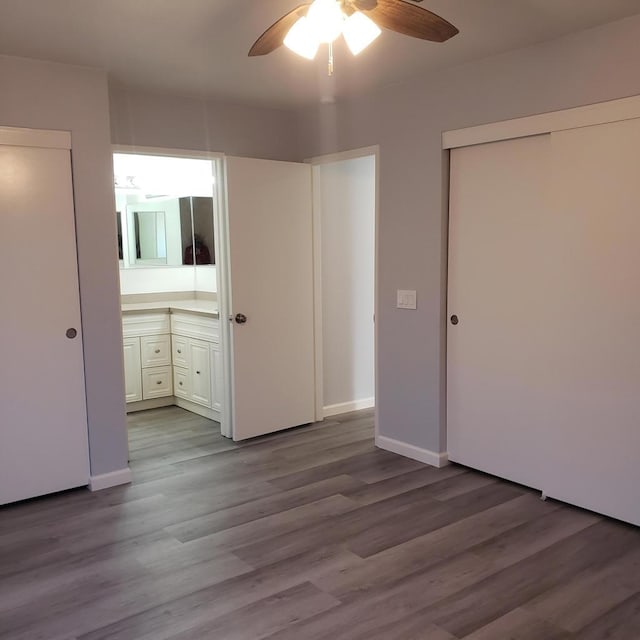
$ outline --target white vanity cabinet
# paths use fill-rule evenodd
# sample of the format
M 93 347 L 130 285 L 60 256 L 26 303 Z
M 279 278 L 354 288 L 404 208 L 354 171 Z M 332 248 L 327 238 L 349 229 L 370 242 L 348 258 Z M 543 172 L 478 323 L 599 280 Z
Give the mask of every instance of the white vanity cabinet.
M 163 312 L 124 313 L 123 318 L 123 343 L 125 370 L 126 400 L 129 412 L 174 404 L 208 418 L 219 421 L 223 391 L 223 375 L 219 335 L 219 320 L 211 315 L 177 310 L 172 307 Z
M 133 314 L 123 316 L 123 345 L 125 368 L 125 390 L 127 403 L 173 397 L 173 380 L 171 368 L 171 353 L 170 322 L 168 313 L 153 313 L 151 314 Z
M 207 316 L 187 313 L 173 312 L 171 317 L 172 351 L 174 392 L 178 405 L 215 420 L 220 420 L 222 388 L 222 376 L 219 337 L 219 319 Z

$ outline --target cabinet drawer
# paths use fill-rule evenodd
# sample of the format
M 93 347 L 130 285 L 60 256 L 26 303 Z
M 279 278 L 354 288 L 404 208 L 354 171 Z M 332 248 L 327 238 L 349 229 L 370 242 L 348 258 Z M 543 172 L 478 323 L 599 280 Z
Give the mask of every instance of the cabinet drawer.
M 174 392 L 174 396 L 189 399 L 190 393 L 188 370 L 177 367 L 173 367 Z
M 170 366 L 147 368 L 142 370 L 143 399 L 150 399 L 164 397 L 173 395 L 172 372 Z
M 141 352 L 142 368 L 150 367 L 167 366 L 171 364 L 171 360 L 170 345 L 171 343 L 169 335 L 161 335 L 157 336 L 145 336 L 141 337 Z
M 178 367 L 188 368 L 190 362 L 188 344 L 188 339 L 180 336 L 172 335 L 172 354 L 173 364 Z
M 219 319 L 195 314 L 174 312 L 171 316 L 171 333 L 179 335 L 212 342 L 219 342 L 220 328 Z

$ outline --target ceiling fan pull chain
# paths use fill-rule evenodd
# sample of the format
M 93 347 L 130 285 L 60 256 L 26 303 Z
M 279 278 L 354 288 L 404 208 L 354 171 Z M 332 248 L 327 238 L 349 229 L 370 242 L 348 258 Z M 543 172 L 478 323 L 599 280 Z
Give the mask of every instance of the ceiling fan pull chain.
M 333 75 L 334 67 L 333 42 L 332 44 L 332 42 L 328 44 L 328 76 L 330 77 Z

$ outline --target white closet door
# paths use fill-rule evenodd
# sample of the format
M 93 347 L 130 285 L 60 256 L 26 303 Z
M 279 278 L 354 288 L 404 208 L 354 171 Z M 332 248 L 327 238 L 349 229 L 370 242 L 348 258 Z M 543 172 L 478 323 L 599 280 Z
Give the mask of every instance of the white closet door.
M 555 212 L 555 224 L 550 234 L 551 250 L 557 265 L 554 284 L 548 291 L 548 305 L 555 310 L 553 340 L 547 347 L 553 364 L 547 372 L 547 410 L 552 420 L 548 435 L 544 487 L 548 495 L 627 521 L 640 526 L 640 119 L 559 132 L 552 135 L 551 191 Z
M 70 156 L 69 149 L 3 145 L 0 131 L 0 263 L 3 302 L 0 314 L 0 337 L 2 349 L 2 377 L 0 387 L 0 504 L 88 484 L 89 472 L 85 394 Z M 75 329 L 77 335 L 71 338 L 66 335 L 67 329 Z
M 540 427 L 546 423 L 545 402 L 547 367 L 544 345 L 546 338 L 546 292 L 553 275 L 547 249 L 553 214 L 547 203 L 550 136 L 540 136 L 457 149 L 451 152 L 450 232 L 448 310 L 448 451 L 451 460 L 530 486 L 541 488 L 540 467 L 544 444 Z M 456 326 L 450 322 L 454 314 L 460 320 Z
M 640 340 L 640 296 L 636 295 L 640 265 L 640 185 L 637 174 L 640 163 L 640 121 L 630 121 L 460 149 L 452 152 L 449 314 L 459 315 L 459 325 L 448 324 L 448 427 L 450 459 L 540 489 L 547 495 L 640 525 Z

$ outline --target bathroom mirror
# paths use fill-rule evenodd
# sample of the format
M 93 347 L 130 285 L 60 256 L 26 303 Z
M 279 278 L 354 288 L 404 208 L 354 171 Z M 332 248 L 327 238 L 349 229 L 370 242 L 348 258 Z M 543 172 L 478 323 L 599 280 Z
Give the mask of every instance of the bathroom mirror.
M 212 165 L 210 161 L 167 157 L 114 154 L 115 193 L 118 229 L 118 251 L 121 268 L 168 267 L 215 264 L 213 210 L 213 186 Z

